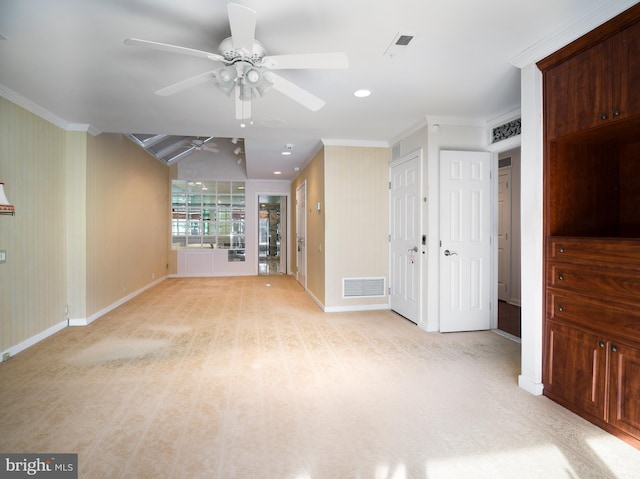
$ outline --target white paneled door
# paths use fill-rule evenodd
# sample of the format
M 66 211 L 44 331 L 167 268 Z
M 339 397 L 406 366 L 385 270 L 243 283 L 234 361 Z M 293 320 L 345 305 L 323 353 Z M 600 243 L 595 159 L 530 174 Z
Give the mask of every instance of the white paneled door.
M 423 248 L 420 241 L 420 157 L 418 155 L 392 164 L 390 171 L 390 308 L 416 324 L 419 320 L 420 306 L 420 266 Z
M 490 153 L 484 152 L 440 151 L 440 246 L 439 250 L 440 302 L 440 332 L 483 330 L 490 329 L 491 276 L 491 251 L 490 234 L 491 230 L 490 179 Z
M 498 189 L 498 300 L 509 301 L 511 298 L 511 194 L 511 167 L 507 167 L 499 169 Z

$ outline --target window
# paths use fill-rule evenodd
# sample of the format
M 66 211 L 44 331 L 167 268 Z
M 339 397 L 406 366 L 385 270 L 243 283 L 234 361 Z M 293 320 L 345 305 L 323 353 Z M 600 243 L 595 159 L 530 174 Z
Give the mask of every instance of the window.
M 245 261 L 245 183 L 228 181 L 200 181 L 172 180 L 172 190 L 171 194 L 172 202 L 171 225 L 172 249 L 197 248 L 228 249 L 228 261 Z

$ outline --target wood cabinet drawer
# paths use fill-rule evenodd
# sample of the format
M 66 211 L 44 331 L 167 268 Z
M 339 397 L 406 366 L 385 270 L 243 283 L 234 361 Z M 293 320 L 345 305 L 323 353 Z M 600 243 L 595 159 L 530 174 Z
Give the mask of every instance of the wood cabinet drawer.
M 595 293 L 610 296 L 614 299 L 622 299 L 626 302 L 637 303 L 637 308 L 640 309 L 640 272 L 602 268 L 595 268 L 565 263 L 549 263 L 547 270 L 547 286 L 568 291 L 581 292 L 588 295 Z
M 549 261 L 597 266 L 636 271 L 640 272 L 640 240 L 628 239 L 606 238 L 554 237 L 550 237 L 547 243 L 547 257 Z
M 562 323 L 566 322 L 581 326 L 602 334 L 622 337 L 634 342 L 640 342 L 640 310 L 633 305 L 616 300 L 609 300 L 602 297 L 579 294 L 548 288 L 547 293 L 547 319 Z

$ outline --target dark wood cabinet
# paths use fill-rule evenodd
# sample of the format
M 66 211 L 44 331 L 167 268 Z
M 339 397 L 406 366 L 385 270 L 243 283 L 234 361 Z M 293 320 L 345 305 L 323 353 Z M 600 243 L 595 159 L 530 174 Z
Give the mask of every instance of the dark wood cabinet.
M 611 432 L 624 435 L 630 443 L 640 446 L 640 239 L 552 237 L 547 239 L 546 314 L 544 394 Z
M 544 70 L 545 109 L 548 114 L 547 131 L 547 139 L 554 139 L 589 128 L 609 126 L 612 122 L 640 115 L 640 24 L 630 26 L 620 32 L 597 43 L 556 64 L 549 60 L 539 63 Z
M 545 325 L 543 365 L 544 394 L 596 424 L 640 448 L 640 3 L 538 63 L 543 74 L 544 136 L 544 231 L 546 243 L 545 260 Z
M 584 331 L 575 327 L 547 320 L 547 332 L 546 339 L 548 347 L 547 362 L 544 387 L 545 395 L 569 407 L 575 407 L 595 417 L 604 419 L 605 410 L 606 380 L 606 350 L 604 342 L 600 347 L 600 341 L 598 336 Z
M 612 355 L 610 372 L 611 382 L 610 386 L 611 398 L 608 422 L 617 429 L 625 432 L 636 438 L 640 438 L 640 347 L 629 346 L 614 340 L 611 344 Z
M 584 416 L 604 428 L 615 432 L 619 431 L 640 440 L 640 409 L 637 404 L 640 393 L 640 349 L 632 347 L 571 325 L 547 321 L 547 343 L 549 348 L 545 386 L 545 395 L 571 409 L 577 410 Z

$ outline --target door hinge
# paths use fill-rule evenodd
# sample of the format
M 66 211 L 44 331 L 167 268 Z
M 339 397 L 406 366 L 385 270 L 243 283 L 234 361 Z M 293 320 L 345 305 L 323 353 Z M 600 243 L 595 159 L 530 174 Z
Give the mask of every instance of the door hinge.
M 393 189 L 392 188 L 392 184 L 390 180 L 388 184 L 389 186 L 389 190 Z
M 388 241 L 391 242 L 391 236 L 389 233 L 388 237 Z
M 391 287 L 388 287 L 388 294 L 391 295 Z

